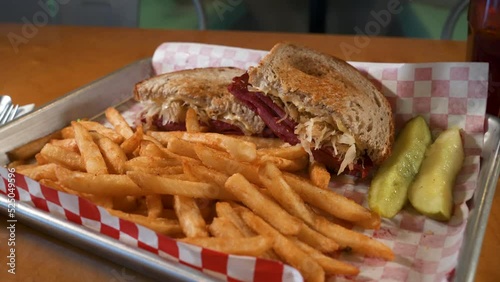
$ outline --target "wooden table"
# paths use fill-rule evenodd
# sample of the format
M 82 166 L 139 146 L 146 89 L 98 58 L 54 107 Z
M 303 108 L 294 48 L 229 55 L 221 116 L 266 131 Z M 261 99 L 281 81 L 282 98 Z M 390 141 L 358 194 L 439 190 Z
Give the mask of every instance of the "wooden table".
M 35 103 L 40 106 L 72 90 L 139 59 L 152 56 L 154 50 L 160 43 L 170 41 L 200 42 L 269 50 L 277 41 L 293 41 L 350 60 L 380 62 L 418 62 L 463 61 L 465 57 L 465 42 L 391 38 L 371 38 L 365 47 L 358 48 L 356 44 L 360 40 L 352 36 L 314 35 L 283 33 L 262 33 L 238 32 L 149 30 L 122 28 L 94 28 L 47 26 L 41 27 L 24 39 L 21 25 L 0 24 L 0 93 L 10 94 L 17 104 Z M 16 233 L 17 274 L 13 276 L 5 272 L 6 263 L 5 244 L 8 234 L 6 228 L 6 217 L 0 215 L 0 281 L 89 281 L 137 281 L 148 280 L 140 274 L 88 253 L 22 225 L 18 223 Z M 498 254 L 500 254 L 500 193 L 496 193 L 484 240 L 476 277 L 478 281 L 500 281 L 500 272 Z M 12 34 L 17 34 L 17 43 L 13 45 L 9 39 L 16 36 Z M 345 51 L 350 46 L 351 55 Z

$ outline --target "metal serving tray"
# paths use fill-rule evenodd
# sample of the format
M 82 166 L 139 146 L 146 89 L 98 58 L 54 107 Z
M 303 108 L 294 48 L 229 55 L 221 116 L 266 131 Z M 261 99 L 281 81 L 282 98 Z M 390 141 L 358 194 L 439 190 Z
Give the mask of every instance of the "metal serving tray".
M 153 73 L 150 59 L 143 59 L 90 84 L 74 91 L 0 128 L 0 165 L 6 165 L 9 161 L 7 152 L 38 138 L 45 136 L 68 125 L 70 121 L 80 118 L 98 116 L 108 107 L 118 105 L 132 98 L 131 90 L 136 82 L 150 77 Z M 172 261 L 168 261 L 146 251 L 128 246 L 118 241 L 79 225 L 54 217 L 47 213 L 25 204 L 18 202 L 17 216 L 20 221 L 37 229 L 106 258 L 114 261 L 151 277 L 167 279 L 167 281 L 211 281 L 215 279 L 184 265 Z M 487 131 L 484 137 L 484 143 L 479 180 L 479 186 L 472 201 L 473 208 L 470 214 L 465 233 L 466 238 L 461 248 L 455 277 L 455 281 L 473 281 L 490 210 L 500 171 L 500 119 L 488 115 L 487 122 Z M 6 195 L 0 194 L 0 212 L 6 214 L 8 201 Z

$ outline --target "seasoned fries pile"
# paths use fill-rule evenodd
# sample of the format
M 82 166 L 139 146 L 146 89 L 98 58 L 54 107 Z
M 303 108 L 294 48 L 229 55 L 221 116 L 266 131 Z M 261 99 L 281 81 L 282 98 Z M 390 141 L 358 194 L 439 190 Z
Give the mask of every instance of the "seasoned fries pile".
M 390 260 L 394 259 L 394 254 L 386 245 L 351 229 L 353 225 L 374 229 L 380 227 L 380 217 L 353 201 L 328 189 L 330 175 L 323 166 L 317 163 L 310 164 L 308 154 L 299 146 L 290 146 L 277 139 L 272 139 L 204 133 L 193 110 L 189 109 L 186 118 L 187 132 L 144 132 L 140 126 L 133 130 L 115 108 L 108 108 L 105 114 L 113 129 L 92 121 L 76 121 L 61 131 L 61 138 L 49 140 L 36 155 L 34 164 L 11 163 L 18 172 L 57 190 L 80 196 L 108 209 L 111 214 L 147 227 L 157 232 L 188 243 L 230 254 L 254 256 L 284 262 L 298 269 L 307 281 L 322 281 L 329 275 L 357 275 L 359 271 L 357 267 L 337 259 L 339 252 L 344 251 Z

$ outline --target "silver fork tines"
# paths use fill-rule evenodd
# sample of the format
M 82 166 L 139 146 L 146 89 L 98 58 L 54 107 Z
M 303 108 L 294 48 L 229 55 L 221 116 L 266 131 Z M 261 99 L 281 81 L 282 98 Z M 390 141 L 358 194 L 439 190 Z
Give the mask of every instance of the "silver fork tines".
M 12 105 L 10 103 L 6 105 L 5 106 L 0 112 L 0 125 L 3 124 L 2 122 L 6 117 L 10 111 L 10 109 Z
M 1 113 L 0 114 L 0 125 L 2 125 L 14 119 L 17 113 L 19 106 L 20 105 L 13 105 L 11 104 L 6 110 Z

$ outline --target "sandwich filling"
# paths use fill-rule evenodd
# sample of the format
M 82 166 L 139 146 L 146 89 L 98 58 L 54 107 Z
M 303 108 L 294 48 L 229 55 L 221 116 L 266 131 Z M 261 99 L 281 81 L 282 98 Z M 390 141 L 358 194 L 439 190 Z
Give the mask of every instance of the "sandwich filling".
M 161 101 L 156 101 L 150 100 L 142 102 L 144 108 L 140 114 L 140 120 L 148 127 L 154 126 L 160 130 L 168 131 L 175 130 L 185 130 L 185 118 L 187 109 L 190 107 L 196 111 L 200 124 L 208 127 L 209 131 L 213 132 L 229 134 L 261 135 L 267 132 L 265 128 L 267 126 L 260 117 L 254 114 L 254 112 L 238 101 L 233 101 L 236 99 L 225 99 L 217 97 L 211 99 L 197 100 L 181 97 L 170 96 L 166 99 Z
M 363 156 L 364 149 L 356 147 L 356 139 L 346 131 L 342 125 L 335 123 L 331 117 L 314 115 L 308 111 L 296 101 L 286 101 L 276 95 L 266 95 L 273 90 L 251 87 L 248 82 L 249 75 L 247 73 L 233 79 L 233 83 L 228 87 L 229 91 L 249 108 L 255 112 L 278 137 L 292 145 L 300 143 L 309 154 L 317 161 L 336 171 L 340 174 L 348 168 L 348 174 L 355 174 L 362 177 L 366 176 L 371 165 L 369 159 Z

